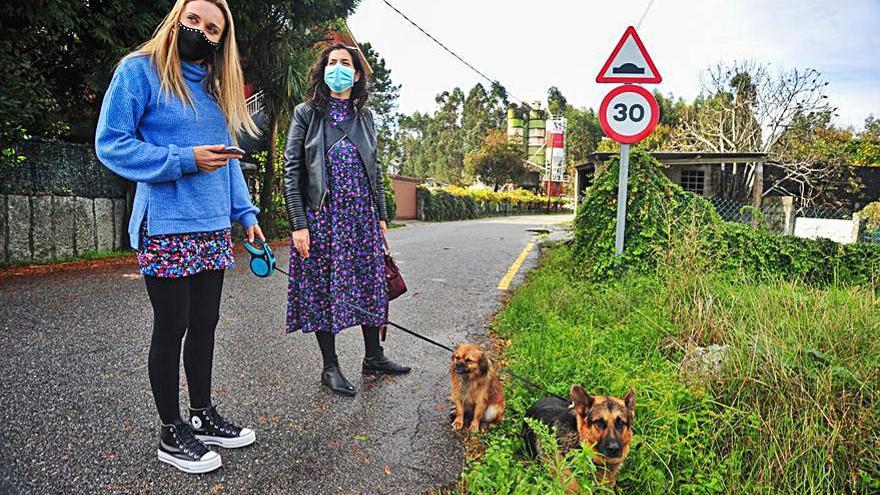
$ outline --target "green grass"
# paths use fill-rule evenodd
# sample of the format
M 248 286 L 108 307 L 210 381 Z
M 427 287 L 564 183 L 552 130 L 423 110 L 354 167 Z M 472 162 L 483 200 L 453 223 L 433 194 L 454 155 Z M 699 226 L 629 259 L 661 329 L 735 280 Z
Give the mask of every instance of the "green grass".
M 566 395 L 571 383 L 581 383 L 592 393 L 622 396 L 630 386 L 636 390 L 635 439 L 618 481 L 620 492 L 641 494 L 782 493 L 876 493 L 880 488 L 880 390 L 880 305 L 873 290 L 861 288 L 812 288 L 789 280 L 752 281 L 743 275 L 708 271 L 680 252 L 672 251 L 654 275 L 628 275 L 600 286 L 575 276 L 569 247 L 558 246 L 546 251 L 540 267 L 532 271 L 494 323 L 496 335 L 510 341 L 503 357 L 506 367 L 537 380 L 555 393 Z M 469 463 L 461 484 L 468 493 L 564 493 L 545 467 L 524 457 L 519 436 L 523 413 L 540 395 L 515 383 L 507 383 L 508 413 L 503 425 L 492 428 L 484 438 L 486 453 Z M 731 345 L 725 367 L 716 378 L 700 385 L 684 385 L 677 366 L 689 348 L 712 343 Z
M 114 250 L 112 251 L 88 251 L 75 256 L 68 256 L 56 258 L 21 261 L 4 262 L 0 263 L 0 268 L 24 266 L 45 265 L 54 264 L 77 261 L 95 260 L 113 258 L 118 258 L 130 256 L 135 252 L 130 250 Z

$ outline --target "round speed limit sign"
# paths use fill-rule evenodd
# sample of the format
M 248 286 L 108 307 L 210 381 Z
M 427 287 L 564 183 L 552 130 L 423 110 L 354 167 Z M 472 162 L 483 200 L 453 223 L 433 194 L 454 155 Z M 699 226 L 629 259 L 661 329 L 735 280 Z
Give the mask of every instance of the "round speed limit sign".
M 618 142 L 625 144 L 634 144 L 648 136 L 655 128 L 659 119 L 659 107 L 655 98 L 649 91 L 640 86 L 630 85 L 622 85 L 611 90 L 602 101 L 599 111 L 599 118 L 602 129 L 611 138 Z

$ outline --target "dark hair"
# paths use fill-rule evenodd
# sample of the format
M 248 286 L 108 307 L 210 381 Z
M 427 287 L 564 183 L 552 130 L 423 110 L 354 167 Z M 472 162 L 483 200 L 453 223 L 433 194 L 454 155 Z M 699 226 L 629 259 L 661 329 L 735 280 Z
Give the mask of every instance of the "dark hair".
M 357 49 L 340 44 L 334 44 L 324 49 L 310 71 L 308 79 L 307 100 L 318 113 L 326 114 L 329 105 L 330 89 L 324 81 L 324 71 L 328 63 L 330 52 L 341 49 L 347 50 L 352 59 L 353 67 L 356 73 L 360 73 L 360 79 L 353 84 L 350 100 L 356 110 L 361 111 L 367 102 L 369 94 L 366 74 Z

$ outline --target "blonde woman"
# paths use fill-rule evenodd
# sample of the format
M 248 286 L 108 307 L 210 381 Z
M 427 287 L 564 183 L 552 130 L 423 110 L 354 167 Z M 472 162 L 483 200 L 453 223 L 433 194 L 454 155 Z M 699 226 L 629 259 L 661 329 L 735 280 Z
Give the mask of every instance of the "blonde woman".
M 234 221 L 246 228 L 248 240 L 264 239 L 257 220 L 258 209 L 252 205 L 239 163 L 240 153 L 226 148 L 235 144 L 234 135 L 243 130 L 254 134 L 258 131 L 247 113 L 232 16 L 225 0 L 178 0 L 150 40 L 119 63 L 105 96 L 96 133 L 96 155 L 114 172 L 138 184 L 128 231 L 155 315 L 148 364 L 151 387 L 161 422 L 158 459 L 189 473 L 205 473 L 221 467 L 221 456 L 205 446 L 242 447 L 255 442 L 255 431 L 235 425 L 221 417 L 211 400 L 211 380 L 215 330 L 218 320 L 224 270 L 234 266 L 230 226 Z M 190 398 L 189 423 L 182 421 L 179 409 L 179 362 L 182 347 Z

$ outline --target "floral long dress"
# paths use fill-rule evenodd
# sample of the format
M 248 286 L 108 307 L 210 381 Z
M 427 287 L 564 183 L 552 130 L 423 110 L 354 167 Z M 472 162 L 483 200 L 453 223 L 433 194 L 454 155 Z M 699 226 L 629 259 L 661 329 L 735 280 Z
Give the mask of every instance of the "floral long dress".
M 307 214 L 311 245 L 308 259 L 303 259 L 291 241 L 289 270 L 287 332 L 331 332 L 335 334 L 346 328 L 357 325 L 379 326 L 385 322 L 387 310 L 387 295 L 379 214 L 363 162 L 354 144 L 346 136 L 330 148 L 326 156 L 327 192 L 320 210 L 316 212 L 309 208 Z M 336 127 L 354 116 L 349 101 L 331 98 L 327 116 L 330 125 Z M 347 305 L 356 306 L 375 316 L 369 316 Z

